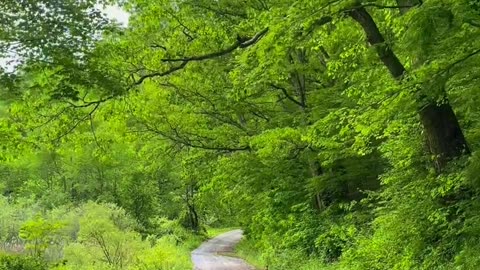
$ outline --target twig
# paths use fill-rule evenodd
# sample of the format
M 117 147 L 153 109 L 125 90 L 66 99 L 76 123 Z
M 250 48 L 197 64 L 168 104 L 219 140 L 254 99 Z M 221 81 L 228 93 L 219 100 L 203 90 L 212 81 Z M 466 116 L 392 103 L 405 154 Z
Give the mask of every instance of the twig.
M 64 137 L 73 131 L 79 125 L 83 122 L 87 120 L 98 108 L 100 104 L 101 103 L 97 103 L 93 109 L 86 115 L 74 123 L 74 125 L 70 127 L 67 131 L 59 136 L 52 141 L 57 142 L 58 142 Z
M 300 107 L 304 107 L 304 105 L 300 102 L 298 101 L 288 94 L 287 90 L 283 87 L 278 86 L 274 84 L 270 84 L 270 86 L 278 90 L 281 90 L 287 99 L 288 99 L 294 103 L 300 106 Z

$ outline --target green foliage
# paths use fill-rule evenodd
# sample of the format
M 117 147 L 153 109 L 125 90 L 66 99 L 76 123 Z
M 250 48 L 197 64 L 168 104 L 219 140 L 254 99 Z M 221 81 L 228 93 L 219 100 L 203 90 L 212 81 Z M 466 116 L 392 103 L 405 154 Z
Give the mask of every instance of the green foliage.
M 65 56 L 72 55 L 78 56 L 87 51 L 100 31 L 105 28 L 108 22 L 101 12 L 94 5 L 109 2 L 107 1 L 78 1 L 72 0 L 60 2 L 47 0 L 43 1 L 18 1 L 2 0 L 0 9 L 1 17 L 0 37 L 1 43 L 0 49 L 2 57 L 15 55 L 16 61 L 28 62 L 34 60 L 45 64 L 50 61 L 60 65 L 61 61 L 65 61 Z
M 13 255 L 0 254 L 0 269 L 3 270 L 46 270 L 48 269 L 46 264 L 38 259 L 38 258 Z
M 144 244 L 140 239 L 140 235 L 132 230 L 133 223 L 125 214 L 123 210 L 112 206 L 104 205 L 98 205 L 91 203 L 87 203 L 83 208 L 79 221 L 78 242 L 73 243 L 65 247 L 65 258 L 73 268 L 93 266 L 98 267 L 112 267 L 115 269 L 121 269 L 127 265 L 131 264 L 135 259 L 137 252 L 142 249 Z
M 194 235 L 179 225 L 178 221 L 171 221 L 164 219 L 160 222 L 153 223 L 157 231 L 158 235 L 151 235 L 143 239 L 139 233 L 134 230 L 138 228 L 137 222 L 133 219 L 122 209 L 112 204 L 98 204 L 90 202 L 75 208 L 65 207 L 40 212 L 21 220 L 13 214 L 7 217 L 10 223 L 15 226 L 15 222 L 21 222 L 21 226 L 10 228 L 11 238 L 2 239 L 2 254 L 0 258 L 0 269 L 14 269 L 37 270 L 50 268 L 57 269 L 190 269 L 190 251 L 200 244 L 202 238 Z M 7 210 L 10 208 L 29 212 L 33 211 L 32 206 L 24 206 L 12 203 L 3 209 Z
M 149 237 L 146 241 L 142 240 L 140 234 L 134 231 L 135 223 L 127 216 L 123 210 L 112 205 L 99 205 L 92 203 L 88 203 L 81 208 L 80 213 L 78 239 L 65 247 L 65 267 L 60 269 L 154 269 L 188 269 L 191 265 L 188 245 L 178 242 L 176 234 L 165 235 L 161 237 Z M 175 225 L 171 225 L 172 230 Z M 180 228 L 175 231 L 179 232 Z
M 188 250 L 199 244 L 207 227 L 242 227 L 248 236 L 238 253 L 269 269 L 477 269 L 480 263 L 475 255 L 480 249 L 479 182 L 480 97 L 478 93 L 480 42 L 478 0 L 426 0 L 419 6 L 395 8 L 395 4 L 412 4 L 418 1 L 236 0 L 210 1 L 206 0 L 162 1 L 129 0 L 117 2 L 131 14 L 128 28 L 108 28 L 95 7 L 95 1 L 69 1 L 59 4 L 53 1 L 8 1 L 0 9 L 13 19 L 0 22 L 16 31 L 0 31 L 0 48 L 17 42 L 26 60 L 12 75 L 3 77 L 0 92 L 9 91 L 8 102 L 0 102 L 0 192 L 6 196 L 0 200 L 0 241 L 21 246 L 63 269 L 190 269 Z M 454 114 L 428 116 L 431 108 L 435 111 L 452 106 Z M 17 24 L 34 13 L 40 18 L 31 25 Z M 451 143 L 463 141 L 464 134 L 469 148 Z M 41 65 L 38 60 L 53 60 Z
M 132 269 L 137 270 L 180 270 L 193 268 L 190 257 L 190 250 L 185 246 L 178 246 L 176 239 L 169 237 L 164 237 L 157 241 L 156 241 L 155 245 L 144 252 L 138 257 L 138 261 Z
M 19 234 L 20 238 L 26 242 L 25 249 L 26 247 L 27 252 L 31 252 L 31 255 L 35 257 L 39 257 L 43 255 L 48 246 L 56 243 L 55 234 L 64 226 L 60 223 L 54 223 L 47 221 L 40 217 L 37 217 L 36 219 L 25 222 L 20 229 Z

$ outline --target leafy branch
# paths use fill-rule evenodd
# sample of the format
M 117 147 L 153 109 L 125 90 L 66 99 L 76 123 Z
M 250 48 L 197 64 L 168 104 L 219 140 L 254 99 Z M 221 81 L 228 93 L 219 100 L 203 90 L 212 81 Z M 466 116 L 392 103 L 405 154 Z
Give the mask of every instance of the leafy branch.
M 160 61 L 165 62 L 181 62 L 181 65 L 174 66 L 167 70 L 162 72 L 156 72 L 144 75 L 139 78 L 133 85 L 139 85 L 143 83 L 147 79 L 157 77 L 163 77 L 173 73 L 184 68 L 189 62 L 200 61 L 216 58 L 225 55 L 229 54 L 239 48 L 245 48 L 250 46 L 256 43 L 268 32 L 268 28 L 265 28 L 254 36 L 246 40 L 241 39 L 237 39 L 235 43 L 228 47 L 222 50 L 215 52 L 202 55 L 188 57 L 178 58 L 165 58 Z
M 304 105 L 291 96 L 285 88 L 274 84 L 270 84 L 270 86 L 278 90 L 282 91 L 282 92 L 288 100 L 289 100 L 301 107 L 305 106 Z
M 160 61 L 165 62 L 180 62 L 201 61 L 219 57 L 230 53 L 239 48 L 245 48 L 250 46 L 256 43 L 270 30 L 266 28 L 261 31 L 251 38 L 237 38 L 236 42 L 230 46 L 222 50 L 216 52 L 210 53 L 203 55 L 195 56 L 180 58 L 165 58 Z
M 100 105 L 100 103 L 96 103 L 93 109 L 90 111 L 84 116 L 79 119 L 65 132 L 56 137 L 53 141 L 58 142 L 64 137 L 71 133 L 72 132 L 82 123 L 88 120 L 89 118 L 90 120 L 92 116 L 99 107 Z

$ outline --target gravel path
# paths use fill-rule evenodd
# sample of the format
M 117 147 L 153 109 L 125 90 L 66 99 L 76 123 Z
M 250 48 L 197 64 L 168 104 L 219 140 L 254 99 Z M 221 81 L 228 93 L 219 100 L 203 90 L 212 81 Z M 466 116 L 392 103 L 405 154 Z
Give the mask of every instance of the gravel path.
M 240 241 L 243 236 L 243 230 L 234 230 L 220 235 L 210 240 L 205 242 L 198 248 L 192 252 L 192 259 L 194 266 L 194 270 L 252 270 L 255 269 L 244 261 L 240 259 L 220 255 L 223 253 L 233 252 L 236 244 Z

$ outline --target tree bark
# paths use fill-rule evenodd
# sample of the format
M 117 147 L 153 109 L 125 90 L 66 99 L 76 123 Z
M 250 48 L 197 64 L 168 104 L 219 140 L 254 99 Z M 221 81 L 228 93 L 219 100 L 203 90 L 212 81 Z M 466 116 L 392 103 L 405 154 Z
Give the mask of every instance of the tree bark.
M 438 105 L 436 101 L 431 101 L 419 111 L 420 119 L 424 129 L 428 148 L 434 157 L 436 172 L 441 172 L 445 167 L 448 161 L 459 157 L 470 152 L 467 143 L 455 114 L 447 99 L 445 97 L 446 102 Z M 387 45 L 375 22 L 365 8 L 362 7 L 349 11 L 349 15 L 360 24 L 364 31 L 370 44 L 376 47 L 377 53 L 384 64 L 396 80 L 401 81 L 403 76 L 406 72 L 405 68 L 388 44 Z M 400 2 L 411 2 L 415 0 L 399 1 Z
M 423 126 L 426 131 L 425 134 L 427 143 L 429 150 L 434 156 L 435 166 L 437 171 L 441 171 L 447 164 L 449 160 L 470 153 L 467 143 L 455 114 L 449 103 L 447 102 L 442 104 L 430 103 L 420 110 L 420 118 Z
M 310 171 L 312 177 L 317 177 L 323 174 L 322 168 L 319 162 L 313 159 L 309 159 L 309 163 Z M 320 211 L 322 211 L 326 208 L 326 204 L 322 197 L 322 196 L 318 191 L 314 196 L 314 200 L 315 208 Z
M 192 185 L 188 185 L 186 189 L 185 200 L 186 204 L 187 204 L 190 227 L 193 231 L 198 232 L 199 230 L 199 219 L 198 214 L 196 210 L 194 199 L 195 193 L 195 187 Z
M 386 44 L 383 36 L 380 32 L 376 24 L 373 19 L 370 15 L 365 8 L 361 7 L 353 10 L 349 11 L 349 15 L 356 21 L 361 25 L 366 35 L 368 41 L 371 45 L 375 47 L 378 55 L 393 77 L 398 80 L 401 80 L 403 75 L 407 71 L 391 48 Z

